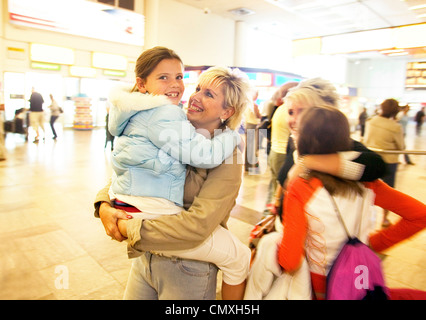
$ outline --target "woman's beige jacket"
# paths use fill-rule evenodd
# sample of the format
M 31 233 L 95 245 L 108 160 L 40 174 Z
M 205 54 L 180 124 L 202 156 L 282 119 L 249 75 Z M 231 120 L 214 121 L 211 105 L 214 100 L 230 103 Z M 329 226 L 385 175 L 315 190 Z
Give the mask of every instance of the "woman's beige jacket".
M 226 228 L 230 213 L 236 202 L 242 178 L 242 160 L 241 153 L 237 147 L 232 156 L 224 161 L 220 166 L 209 170 L 190 167 L 188 165 L 187 170 L 184 194 L 184 209 L 180 214 L 160 217 L 154 220 L 128 219 L 127 230 L 129 242 L 128 249 L 129 257 L 137 256 L 146 251 L 181 250 L 193 248 L 201 244 L 215 229 L 219 224 Z M 109 185 L 99 191 L 95 199 L 95 216 L 99 218 L 99 207 L 102 202 L 107 202 L 111 204 L 108 194 Z

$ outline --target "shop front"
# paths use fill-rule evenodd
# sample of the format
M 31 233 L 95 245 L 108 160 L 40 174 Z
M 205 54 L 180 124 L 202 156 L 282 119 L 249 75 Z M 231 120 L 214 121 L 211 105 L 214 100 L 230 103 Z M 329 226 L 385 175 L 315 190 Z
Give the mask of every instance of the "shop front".
M 69 77 L 65 77 L 60 74 L 37 72 L 29 71 L 31 72 L 5 72 L 3 76 L 4 89 L 5 121 L 12 121 L 17 113 L 22 109 L 29 109 L 29 99 L 33 88 L 43 96 L 44 102 L 43 107 L 46 112 L 46 122 L 48 122 L 50 115 L 48 106 L 51 104 L 50 93 L 62 108 L 64 112 L 57 121 L 65 127 L 73 127 L 76 129 L 90 129 L 97 126 L 104 126 L 107 109 L 107 100 L 110 89 L 117 84 L 119 80 L 111 79 L 100 79 Z

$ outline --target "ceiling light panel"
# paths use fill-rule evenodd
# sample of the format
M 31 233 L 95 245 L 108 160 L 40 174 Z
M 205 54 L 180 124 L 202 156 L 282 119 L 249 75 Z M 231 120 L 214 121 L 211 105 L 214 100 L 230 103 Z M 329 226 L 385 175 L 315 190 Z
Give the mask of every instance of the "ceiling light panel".
M 241 7 L 240 8 L 236 8 L 231 10 L 229 10 L 229 12 L 237 16 L 245 16 L 254 14 L 255 12 L 247 8 Z
M 418 5 L 410 7 L 409 6 L 409 10 L 415 10 L 422 9 L 426 8 L 426 4 L 420 4 L 422 5 Z
M 356 0 L 264 0 L 264 1 L 287 10 L 304 10 L 311 9 L 317 7 L 330 7 L 339 5 L 343 5 L 356 2 Z

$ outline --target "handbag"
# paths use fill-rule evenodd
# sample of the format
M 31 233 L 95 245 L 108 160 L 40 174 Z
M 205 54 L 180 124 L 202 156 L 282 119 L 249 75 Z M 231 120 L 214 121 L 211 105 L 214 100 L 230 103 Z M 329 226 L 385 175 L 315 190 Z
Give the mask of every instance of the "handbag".
M 269 129 L 271 126 L 271 121 L 267 119 L 265 119 L 258 125 L 258 129 Z
M 275 218 L 278 216 L 274 214 L 267 216 L 257 223 L 254 227 L 250 233 L 249 240 L 249 247 L 251 251 L 251 257 L 250 264 L 252 264 L 256 254 L 258 243 L 260 240 L 264 235 L 274 231 L 275 229 Z
M 244 300 L 310 300 L 312 297 L 312 291 L 309 267 L 305 256 L 300 268 L 291 274 L 282 270 L 278 262 L 277 251 L 283 235 L 282 232 L 271 232 L 260 239 L 258 257 L 253 263 L 247 282 Z
M 333 197 L 329 194 L 331 200 L 336 214 L 345 231 L 346 235 L 348 239 L 340 251 L 331 268 L 327 276 L 326 295 L 326 300 L 387 300 L 389 295 L 389 291 L 385 284 L 384 275 L 379 257 L 366 245 L 360 241 L 357 237 L 350 234 L 345 224 L 342 216 Z M 360 210 L 360 218 L 358 233 L 359 237 L 361 227 L 362 213 Z

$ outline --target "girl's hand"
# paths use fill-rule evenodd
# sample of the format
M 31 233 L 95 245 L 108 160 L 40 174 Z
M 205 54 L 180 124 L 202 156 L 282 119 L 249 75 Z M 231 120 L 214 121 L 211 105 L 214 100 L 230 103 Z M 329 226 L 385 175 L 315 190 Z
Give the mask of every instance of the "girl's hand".
M 125 211 L 113 208 L 107 202 L 103 202 L 99 209 L 99 215 L 101 220 L 103 224 L 107 235 L 111 237 L 112 239 L 120 242 L 126 239 L 127 233 L 127 228 L 122 227 L 122 231 L 126 234 L 122 234 L 120 230 L 118 225 L 119 221 L 123 221 L 132 218 L 132 216 L 128 215 Z M 120 223 L 122 225 L 124 224 Z

